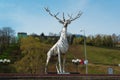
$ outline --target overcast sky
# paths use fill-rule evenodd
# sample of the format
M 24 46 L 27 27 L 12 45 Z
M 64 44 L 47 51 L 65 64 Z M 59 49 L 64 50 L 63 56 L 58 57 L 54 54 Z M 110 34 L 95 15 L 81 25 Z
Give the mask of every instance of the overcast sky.
M 34 33 L 41 34 L 42 32 L 46 34 L 50 34 L 48 33 L 51 32 L 58 34 L 61 31 L 62 25 L 54 18 L 49 15 L 44 9 L 44 7 L 49 7 L 50 11 L 55 14 L 55 13 L 60 12 L 58 16 L 60 18 L 62 18 L 62 13 L 64 12 L 67 19 L 67 14 L 73 14 L 73 18 L 79 11 L 82 11 L 83 12 L 82 16 L 78 19 L 74 21 L 69 25 L 68 26 L 68 32 L 75 34 L 83 34 L 79 31 L 82 29 L 85 29 L 86 35 L 105 34 L 112 34 L 114 33 L 118 35 L 120 31 L 120 0 L 0 0 L 0 28 L 5 27 L 12 27 L 16 32 L 26 32 L 29 34 Z

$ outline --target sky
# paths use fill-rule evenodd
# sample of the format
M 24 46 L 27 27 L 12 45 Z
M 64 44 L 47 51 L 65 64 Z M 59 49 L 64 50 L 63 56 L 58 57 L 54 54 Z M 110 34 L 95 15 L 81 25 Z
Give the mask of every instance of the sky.
M 50 9 L 51 13 L 56 14 L 58 11 L 59 13 L 58 17 L 61 19 L 62 19 L 62 14 L 64 11 L 65 17 L 66 19 L 70 18 L 66 15 L 71 14 L 72 14 L 73 17 L 75 17 L 79 11 L 82 11 L 83 13 L 79 19 L 77 19 L 69 24 L 67 28 L 68 32 L 74 34 L 82 34 L 84 33 L 79 31 L 84 30 L 86 34 L 86 35 L 90 35 L 103 34 L 111 35 L 114 33 L 118 35 L 120 34 L 120 0 L 0 0 L 0 28 L 5 27 L 11 27 L 16 33 L 21 32 L 26 32 L 29 34 L 35 33 L 37 34 L 41 34 L 42 32 L 46 35 L 48 35 L 50 32 L 58 34 L 61 30 L 63 26 L 63 25 L 58 22 L 55 18 L 51 16 L 46 12 L 44 8 L 47 7 Z

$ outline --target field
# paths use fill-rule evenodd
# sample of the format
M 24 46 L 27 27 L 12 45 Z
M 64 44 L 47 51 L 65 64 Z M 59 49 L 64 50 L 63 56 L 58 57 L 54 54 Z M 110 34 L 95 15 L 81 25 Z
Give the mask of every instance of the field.
M 85 47 L 87 48 L 87 58 L 89 62 L 88 67 L 88 73 L 91 74 L 108 74 L 107 70 L 109 67 L 113 68 L 114 74 L 119 74 L 120 72 L 120 67 L 117 65 L 120 64 L 120 50 L 114 49 L 102 48 L 90 46 Z M 82 59 L 84 59 L 84 46 L 82 45 L 71 45 L 67 54 L 67 57 L 66 68 L 68 72 L 70 71 L 74 72 L 77 71 L 76 66 L 72 64 L 71 60 L 75 58 Z M 78 72 L 80 72 L 82 74 L 86 73 L 85 72 L 85 65 L 79 65 L 78 68 Z M 52 64 L 49 65 L 52 66 L 51 69 L 52 67 L 51 71 L 54 71 L 55 69 L 54 65 Z

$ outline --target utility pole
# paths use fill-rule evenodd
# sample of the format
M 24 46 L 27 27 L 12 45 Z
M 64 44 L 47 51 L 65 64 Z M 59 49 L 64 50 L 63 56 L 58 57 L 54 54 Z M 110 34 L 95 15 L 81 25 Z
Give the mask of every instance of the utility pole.
M 86 74 L 88 74 L 88 63 L 86 50 L 86 39 L 85 30 L 81 30 L 79 31 L 84 33 L 84 49 L 85 61 L 84 62 L 86 66 Z

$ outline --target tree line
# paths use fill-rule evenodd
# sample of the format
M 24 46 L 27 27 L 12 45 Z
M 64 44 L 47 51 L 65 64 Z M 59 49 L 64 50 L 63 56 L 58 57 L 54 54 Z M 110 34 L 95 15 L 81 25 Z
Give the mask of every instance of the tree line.
M 92 46 L 103 47 L 107 47 L 116 48 L 120 47 L 120 35 L 113 34 L 111 35 L 100 34 L 94 35 L 85 36 L 81 35 L 79 37 L 74 34 L 68 33 L 68 36 L 67 36 L 69 44 L 71 45 L 74 44 L 79 45 L 80 44 L 84 44 L 84 38 L 85 40 L 87 45 Z M 44 43 L 51 44 L 55 44 L 59 38 L 60 35 L 52 33 L 49 34 L 49 36 L 47 36 L 43 33 L 42 32 L 40 36 L 39 36 L 42 42 Z M 31 36 L 33 36 L 32 34 Z
M 82 36 L 78 38 L 76 36 L 73 41 L 73 44 L 83 44 L 84 42 L 84 38 L 85 40 L 87 45 L 101 47 L 109 47 L 114 48 L 118 47 L 120 39 L 120 35 L 117 36 L 116 34 L 108 35 L 98 34 L 94 36 L 93 35 L 87 36 Z
M 120 35 L 113 34 L 111 35 L 102 34 L 92 35 L 86 36 L 80 35 L 79 37 L 74 34 L 68 33 L 68 38 L 67 36 L 69 44 L 72 44 L 70 45 L 74 44 L 79 45 L 80 44 L 84 44 L 84 38 L 85 40 L 87 45 L 92 46 L 102 47 L 106 47 L 110 48 L 110 47 L 112 48 L 116 48 L 120 47 Z M 55 36 L 52 38 L 49 38 L 49 37 L 44 40 L 43 42 L 45 42 L 45 41 L 50 44 L 52 43 L 53 44 L 59 39 L 58 35 L 53 33 L 52 33 L 48 35 L 51 36 Z M 56 39 L 53 38 L 57 37 Z M 44 34 L 43 32 L 42 34 Z M 43 37 L 42 35 L 41 37 Z M 45 35 L 44 36 L 45 38 Z

